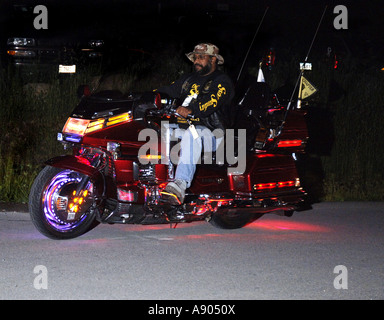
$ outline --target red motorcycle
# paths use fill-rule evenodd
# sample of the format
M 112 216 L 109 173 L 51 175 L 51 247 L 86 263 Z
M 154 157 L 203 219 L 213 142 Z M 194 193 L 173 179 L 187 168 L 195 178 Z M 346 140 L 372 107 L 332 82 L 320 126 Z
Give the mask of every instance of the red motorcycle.
M 167 183 L 173 179 L 176 164 L 164 159 L 172 147 L 172 142 L 160 138 L 165 123 L 173 123 L 175 102 L 158 94 L 147 94 L 125 95 L 116 91 L 108 91 L 84 95 L 68 119 L 58 139 L 70 153 L 50 159 L 34 181 L 29 195 L 29 211 L 35 227 L 45 236 L 55 239 L 67 239 L 80 236 L 99 223 L 148 224 L 191 222 L 204 219 L 216 227 L 229 229 L 240 228 L 264 214 L 273 212 L 290 215 L 304 202 L 305 192 L 301 186 L 295 162 L 295 154 L 303 153 L 308 137 L 304 111 L 300 109 L 289 110 L 278 103 L 276 96 L 267 96 L 267 103 L 261 103 L 265 96 L 260 94 L 260 84 L 254 84 L 236 106 L 238 118 L 232 139 L 238 153 L 233 155 L 232 159 L 239 159 L 241 152 L 245 157 L 245 168 L 240 172 L 236 172 L 236 162 L 227 161 L 216 163 L 214 153 L 208 164 L 198 164 L 193 183 L 187 191 L 184 203 L 175 206 L 163 201 L 161 194 Z M 158 134 L 158 146 L 145 153 L 140 152 L 146 143 L 139 134 L 145 129 L 149 129 Z M 246 129 L 247 135 L 239 134 L 240 129 Z

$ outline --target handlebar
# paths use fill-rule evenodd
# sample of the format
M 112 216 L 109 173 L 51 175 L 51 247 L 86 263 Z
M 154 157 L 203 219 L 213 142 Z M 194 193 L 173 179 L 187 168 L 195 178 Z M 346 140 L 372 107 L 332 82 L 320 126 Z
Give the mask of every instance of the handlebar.
M 148 110 L 148 115 L 150 115 L 160 117 L 168 116 L 170 117 L 174 116 L 177 117 L 187 120 L 187 121 L 194 118 L 194 116 L 190 114 L 186 117 L 183 116 L 176 112 L 176 111 L 178 107 L 174 104 L 168 104 L 163 107 L 164 108 L 158 109 L 152 109 Z

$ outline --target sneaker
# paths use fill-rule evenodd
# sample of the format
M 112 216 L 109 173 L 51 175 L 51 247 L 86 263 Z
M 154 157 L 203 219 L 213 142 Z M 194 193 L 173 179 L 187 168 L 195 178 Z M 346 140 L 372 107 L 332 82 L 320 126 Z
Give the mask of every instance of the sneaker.
M 163 191 L 161 192 L 162 198 L 168 202 L 173 205 L 180 205 L 184 202 L 186 186 L 186 181 L 182 180 L 176 180 L 173 182 L 169 182 Z

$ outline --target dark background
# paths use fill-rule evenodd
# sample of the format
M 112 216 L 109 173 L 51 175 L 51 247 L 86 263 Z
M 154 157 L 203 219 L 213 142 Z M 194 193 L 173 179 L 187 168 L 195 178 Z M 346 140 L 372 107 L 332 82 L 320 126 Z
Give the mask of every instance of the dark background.
M 306 54 L 325 6 L 328 6 L 325 16 L 311 54 L 310 59 L 326 55 L 328 46 L 343 59 L 351 57 L 358 59 L 368 68 L 376 68 L 382 64 L 383 46 L 382 42 L 384 9 L 381 1 L 300 1 L 234 0 L 151 0 L 132 0 L 56 1 L 52 0 L 30 1 L 1 1 L 0 10 L 1 33 L 2 44 L 7 37 L 23 34 L 30 28 L 29 32 L 38 36 L 49 35 L 57 38 L 70 36 L 79 38 L 92 36 L 104 39 L 108 47 L 116 50 L 120 48 L 141 49 L 153 53 L 161 51 L 167 48 L 176 47 L 188 53 L 198 42 L 208 41 L 217 44 L 226 60 L 227 68 L 233 75 L 237 74 L 266 7 L 269 9 L 251 52 L 249 63 L 257 63 L 262 58 L 260 54 L 272 47 L 276 50 L 277 59 L 281 61 L 294 55 L 303 60 Z M 48 30 L 34 30 L 33 23 L 34 16 L 27 17 L 21 22 L 12 20 L 11 4 L 28 4 L 33 7 L 38 4 L 46 5 L 48 9 Z M 334 6 L 343 4 L 348 8 L 348 30 L 336 30 L 333 26 L 333 21 L 337 15 L 333 13 Z M 125 60 L 122 55 L 119 59 Z
M 134 0 L 56 1 L 52 0 L 26 1 L 0 1 L 0 55 L 4 58 L 6 38 L 28 36 L 44 40 L 48 43 L 58 42 L 72 45 L 84 39 L 103 39 L 105 43 L 105 64 L 102 69 L 103 77 L 112 74 L 128 74 L 128 83 L 142 90 L 149 90 L 168 83 L 190 69 L 191 63 L 185 56 L 198 42 L 211 42 L 217 45 L 225 59 L 224 69 L 235 81 L 264 12 L 269 8 L 247 59 L 240 83 L 249 75 L 257 76 L 259 63 L 272 47 L 276 57 L 273 68 L 263 67 L 264 77 L 283 103 L 290 97 L 299 74 L 299 63 L 304 61 L 325 7 L 325 15 L 308 58 L 314 68 L 305 75 L 319 91 L 304 102 L 310 138 L 301 170 L 304 187 L 315 200 L 384 200 L 383 170 L 384 146 L 382 141 L 384 101 L 383 89 L 384 47 L 382 37 L 384 30 L 384 6 L 382 1 L 330 1 L 204 0 Z M 24 93 L 24 88 L 9 80 L 0 68 L 0 157 L 0 176 L 4 176 L 4 183 L 0 185 L 0 201 L 26 201 L 29 188 L 43 161 L 59 152 L 55 138 L 76 103 L 76 90 L 82 75 L 80 71 L 64 81 L 52 80 L 47 95 L 32 99 Z M 35 30 L 32 23 L 36 15 L 26 14 L 22 19 L 13 15 L 11 4 L 44 5 L 48 8 L 48 30 Z M 333 23 L 338 14 L 333 13 L 335 5 L 344 5 L 348 11 L 348 30 L 335 30 Z M 237 84 L 236 91 L 241 91 L 241 86 Z

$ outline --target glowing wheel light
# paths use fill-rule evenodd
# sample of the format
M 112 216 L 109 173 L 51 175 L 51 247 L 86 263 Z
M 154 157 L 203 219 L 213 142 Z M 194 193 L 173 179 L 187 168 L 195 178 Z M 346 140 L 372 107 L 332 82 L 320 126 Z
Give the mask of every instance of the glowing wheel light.
M 75 197 L 76 193 L 76 188 L 82 177 L 79 173 L 69 170 L 65 170 L 53 177 L 46 188 L 42 200 L 42 204 L 46 220 L 51 226 L 60 231 L 68 231 L 78 226 L 86 218 L 88 210 L 92 202 L 92 197 L 93 185 L 89 182 L 86 187 L 81 193 L 80 196 Z

